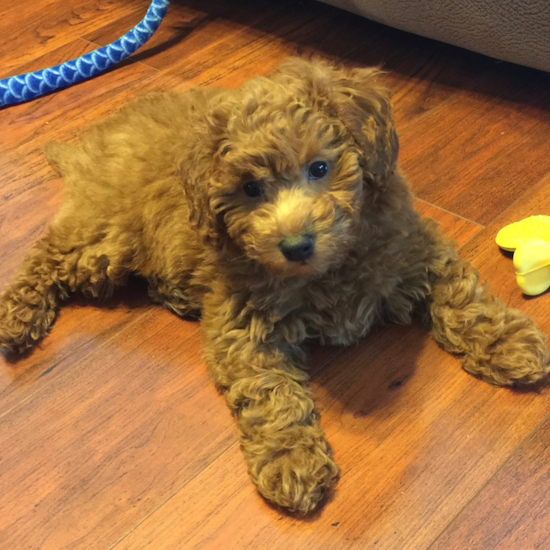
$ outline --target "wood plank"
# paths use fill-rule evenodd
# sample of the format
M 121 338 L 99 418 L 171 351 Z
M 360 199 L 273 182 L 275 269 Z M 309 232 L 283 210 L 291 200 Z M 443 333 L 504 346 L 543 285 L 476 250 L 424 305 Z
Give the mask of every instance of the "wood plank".
M 542 549 L 550 547 L 550 534 L 548 528 L 550 520 L 550 422 L 547 420 L 494 477 L 488 485 L 465 509 L 429 550 L 447 550 L 451 548 L 466 548 L 470 550 L 515 550 Z
M 125 329 L 133 325 L 141 316 L 154 307 L 148 297 L 145 285 L 136 283 L 119 292 L 111 299 L 99 302 L 90 302 L 83 299 L 74 299 L 62 309 L 51 333 L 31 352 L 21 357 L 0 360 L 0 417 L 26 399 L 42 391 L 50 391 L 45 389 L 49 384 L 53 383 L 77 362 L 99 348 L 106 342 L 115 338 Z
M 368 66 L 378 66 L 387 72 L 387 85 L 393 92 L 393 100 L 397 127 L 401 130 L 413 121 L 446 101 L 456 93 L 473 86 L 494 67 L 495 61 L 459 48 L 410 34 L 382 25 L 377 25 L 378 31 L 376 38 L 363 46 L 359 46 L 346 57 L 346 62 Z
M 190 55 L 194 55 L 222 41 L 228 44 L 233 43 L 231 47 L 234 51 L 253 42 L 255 38 L 252 28 L 261 27 L 271 20 L 273 15 L 287 6 L 288 2 L 271 2 L 264 0 L 253 3 L 249 0 L 239 0 L 229 3 L 218 0 L 210 0 L 206 2 L 189 1 L 172 3 L 159 29 L 147 44 L 131 58 L 158 69 L 167 69 L 176 63 L 180 63 Z M 82 37 L 99 46 L 103 46 L 115 40 L 140 21 L 141 13 L 136 11 Z M 246 43 L 238 42 L 238 37 L 242 35 L 245 29 Z M 230 36 L 234 37 L 233 41 L 226 39 Z M 212 57 L 212 61 L 220 61 Z
M 213 85 L 231 87 L 236 87 L 247 79 L 270 71 L 289 55 L 300 55 L 306 57 L 319 55 L 325 58 L 337 60 L 351 50 L 362 44 L 374 40 L 380 29 L 377 25 L 337 9 L 309 0 L 293 4 L 291 8 L 285 5 L 268 18 L 260 20 L 251 28 L 241 24 L 241 18 L 232 16 L 226 25 L 237 26 L 237 32 L 226 36 L 204 49 L 195 51 L 184 44 L 180 45 L 182 59 L 169 70 L 162 73 L 171 80 L 175 89 L 186 89 L 192 85 Z
M 440 107 L 432 110 L 405 129 L 401 135 L 401 162 L 418 197 L 481 224 L 486 225 L 545 175 L 549 170 L 550 141 L 546 138 L 550 132 L 550 98 L 547 92 L 550 81 L 550 75 L 519 67 L 503 69 L 499 66 L 494 72 L 481 79 L 472 90 L 465 89 Z
M 267 505 L 255 490 L 248 476 L 245 463 L 238 445 L 234 444 L 209 465 L 163 506 L 114 545 L 113 550 L 153 549 L 158 550 L 178 549 L 195 550 L 208 550 L 216 548 L 224 548 L 244 550 L 251 547 L 250 542 L 258 532 L 268 531 L 257 543 L 256 549 L 295 548 L 304 541 L 304 535 L 291 546 L 283 545 L 281 535 L 278 531 L 282 523 L 293 522 Z M 304 531 L 309 527 L 304 523 Z
M 415 209 L 421 216 L 435 219 L 440 225 L 441 229 L 446 236 L 455 240 L 458 246 L 463 246 L 472 238 L 484 228 L 480 225 L 472 222 L 428 203 L 419 199 L 415 199 L 414 204 Z
M 445 550 L 451 548 L 519 550 L 550 547 L 550 538 L 548 533 L 550 502 L 550 489 L 548 472 L 550 467 L 550 422 L 547 418 L 543 423 L 451 524 L 430 550 Z M 467 244 L 463 251 L 466 257 L 476 260 L 482 274 L 489 275 L 489 280 L 511 307 L 518 307 L 529 312 L 548 333 L 548 319 L 550 315 L 550 297 L 548 293 L 535 298 L 525 298 L 515 283 L 515 275 L 510 255 L 500 253 L 494 241 L 497 232 L 505 225 L 535 214 L 547 214 L 550 210 L 550 175 L 538 184 L 510 209 L 496 219 L 484 232 Z M 549 395 L 545 389 L 545 399 Z
M 24 549 L 107 548 L 129 529 L 165 501 L 172 493 L 191 479 L 235 440 L 230 415 L 208 379 L 206 371 L 200 361 L 196 324 L 183 322 L 159 308 L 141 317 L 131 329 L 106 342 L 91 355 L 74 365 L 60 380 L 9 411 L 0 419 L 0 507 L 3 511 L 0 520 L 0 547 Z
M 4 2 L 0 10 L 0 77 L 23 73 L 21 66 L 78 38 L 119 18 L 136 11 L 144 14 L 150 2 L 145 0 L 49 0 L 38 3 L 34 0 L 21 0 L 17 2 Z M 49 66 L 44 64 L 41 68 Z
M 235 441 L 233 422 L 222 399 L 218 397 L 199 358 L 198 324 L 185 322 L 156 307 L 109 339 L 99 338 L 97 348 L 46 385 L 39 386 L 32 395 L 0 416 L 0 509 L 4 510 L 0 523 L 0 546 L 26 549 L 107 548 L 151 513 Z M 313 353 L 316 368 L 322 368 L 336 350 L 330 348 Z

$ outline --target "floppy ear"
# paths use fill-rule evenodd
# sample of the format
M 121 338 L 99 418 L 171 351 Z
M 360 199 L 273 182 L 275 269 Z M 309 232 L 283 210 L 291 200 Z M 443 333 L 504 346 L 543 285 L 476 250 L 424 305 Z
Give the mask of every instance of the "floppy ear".
M 222 213 L 216 207 L 217 203 L 216 196 L 217 187 L 216 182 L 216 158 L 221 154 L 219 150 L 225 135 L 227 120 L 223 109 L 212 109 L 201 116 L 193 125 L 193 143 L 180 159 L 178 167 L 178 176 L 182 185 L 188 208 L 188 223 L 193 229 L 197 230 L 204 242 L 216 248 L 221 248 L 226 234 Z
M 375 68 L 363 69 L 349 68 L 337 68 L 323 61 L 308 61 L 298 58 L 288 58 L 272 76 L 277 81 L 302 88 L 302 92 L 308 94 L 314 103 L 326 108 L 342 122 L 364 154 L 366 178 L 371 180 L 380 190 L 384 189 L 386 182 L 395 169 L 398 155 L 398 139 L 393 120 L 389 91 L 378 82 L 382 72 Z
M 193 151 L 196 153 L 187 155 L 181 160 L 178 171 L 178 175 L 181 181 L 188 209 L 188 222 L 191 228 L 197 230 L 203 239 L 210 244 L 214 244 L 217 239 L 219 233 L 214 214 L 211 210 L 208 191 L 208 186 L 211 179 L 211 171 L 212 157 L 209 158 L 206 152 Z

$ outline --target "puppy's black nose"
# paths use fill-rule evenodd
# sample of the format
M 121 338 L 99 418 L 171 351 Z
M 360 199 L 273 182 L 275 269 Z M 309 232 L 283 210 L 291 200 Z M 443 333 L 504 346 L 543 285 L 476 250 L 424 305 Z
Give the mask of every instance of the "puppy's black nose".
M 279 245 L 280 249 L 287 260 L 294 262 L 304 261 L 313 254 L 315 246 L 314 238 L 310 235 L 303 235 L 283 239 Z

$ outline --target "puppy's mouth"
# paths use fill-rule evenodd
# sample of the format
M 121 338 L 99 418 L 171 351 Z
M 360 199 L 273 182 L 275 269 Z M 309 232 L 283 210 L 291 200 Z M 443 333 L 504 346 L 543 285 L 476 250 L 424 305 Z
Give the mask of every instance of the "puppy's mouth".
M 277 261 L 274 257 L 267 261 L 262 262 L 272 273 L 274 275 L 281 278 L 295 277 L 300 278 L 306 278 L 315 274 L 319 271 L 319 267 L 318 258 L 315 256 L 307 260 L 297 261 L 290 261 L 285 259 L 282 255 L 278 255 Z
M 286 262 L 284 270 L 285 274 L 289 276 L 306 277 L 312 275 L 316 271 L 311 262 L 303 261 L 301 262 Z

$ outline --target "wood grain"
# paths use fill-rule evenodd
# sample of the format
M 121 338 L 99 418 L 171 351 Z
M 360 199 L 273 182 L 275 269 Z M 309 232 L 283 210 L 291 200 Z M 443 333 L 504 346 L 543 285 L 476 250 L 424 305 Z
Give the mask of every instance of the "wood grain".
M 118 338 L 107 341 L 92 354 L 77 363 L 60 379 L 4 415 L 0 424 L 0 508 L 5 511 L 0 518 L 0 547 L 55 549 L 70 548 L 107 548 L 131 527 L 159 506 L 176 490 L 197 474 L 234 439 L 231 418 L 210 382 L 200 361 L 196 324 L 187 324 L 160 308 L 141 317 L 131 330 L 123 331 Z
M 142 315 L 131 325 L 108 338 L 99 337 L 97 347 L 65 372 L 58 373 L 54 380 L 36 387 L 32 398 L 15 405 L 0 417 L 0 509 L 10 511 L 0 519 L 0 547 L 53 549 L 70 548 L 106 548 L 123 536 L 130 528 L 152 512 L 235 441 L 233 423 L 222 399 L 218 397 L 199 358 L 198 324 L 183 321 L 157 308 Z M 330 359 L 335 350 L 314 352 L 317 369 Z M 46 447 L 48 451 L 37 461 Z
M 467 548 L 472 550 L 491 549 L 513 550 L 543 548 L 550 546 L 550 537 L 548 533 L 550 488 L 548 472 L 550 467 L 550 422 L 547 418 L 543 424 L 534 431 L 526 442 L 461 513 L 430 550 L 445 550 L 451 548 Z M 515 275 L 510 255 L 499 252 L 494 240 L 499 229 L 508 224 L 532 215 L 550 212 L 550 177 L 549 175 L 512 207 L 500 216 L 481 234 L 464 247 L 463 254 L 474 262 L 510 307 L 518 307 L 530 314 L 546 332 L 550 332 L 550 297 L 548 293 L 535 298 L 525 298 L 515 283 Z M 544 398 L 548 399 L 547 389 Z
M 21 73 L 20 66 L 29 62 L 72 41 L 93 30 L 101 27 L 113 20 L 139 9 L 144 16 L 150 0 L 44 0 L 40 3 L 33 0 L 21 0 L 16 2 L 3 2 L 0 8 L 0 78 Z
M 484 228 L 480 225 L 475 223 L 444 210 L 419 199 L 415 199 L 414 208 L 421 216 L 435 219 L 440 225 L 441 231 L 448 237 L 456 241 L 458 246 L 463 246 L 468 242 L 478 233 Z
M 43 390 L 58 377 L 64 375 L 66 370 L 72 368 L 76 361 L 80 360 L 99 348 L 105 343 L 117 337 L 123 330 L 132 326 L 144 314 L 151 309 L 151 303 L 147 296 L 146 285 L 134 283 L 107 301 L 97 302 L 74 299 L 62 309 L 51 333 L 37 347 L 34 351 L 16 360 L 12 358 L 2 361 L 0 371 L 0 417 L 8 411 L 30 396 Z
M 550 82 L 550 74 L 543 74 L 523 68 L 505 73 L 500 68 L 486 77 L 490 84 L 483 82 L 478 89 L 461 91 L 446 102 L 411 124 L 401 134 L 401 162 L 418 197 L 481 224 L 486 225 L 550 171 L 550 143 L 546 136 L 550 131 L 550 98 L 547 93 Z M 525 101 L 518 101 L 519 94 Z
M 263 0 L 253 3 L 249 0 L 239 0 L 229 3 L 219 0 L 206 3 L 196 2 L 176 2 L 172 3 L 159 29 L 147 44 L 131 58 L 158 69 L 167 69 L 177 63 L 182 64 L 190 56 L 195 56 L 223 41 L 227 45 L 231 44 L 231 48 L 223 52 L 227 54 L 244 47 L 238 38 L 244 36 L 245 46 L 255 40 L 254 34 L 250 32 L 250 28 L 268 24 L 274 14 L 284 9 L 289 2 L 271 2 Z M 115 40 L 140 21 L 142 15 L 141 11 L 136 11 L 123 18 L 117 19 L 111 23 L 86 35 L 84 38 L 97 45 L 103 46 Z M 212 57 L 212 61 L 219 62 L 219 58 Z
M 193 85 L 210 85 L 236 87 L 247 79 L 260 74 L 267 74 L 289 55 L 300 55 L 306 57 L 319 56 L 329 59 L 337 59 L 361 45 L 374 39 L 379 30 L 373 24 L 363 19 L 322 4 L 308 0 L 292 5 L 292 18 L 285 5 L 266 19 L 258 20 L 251 28 L 241 24 L 241 20 L 232 14 L 231 23 L 238 31 L 210 45 L 205 49 L 195 50 L 183 47 L 186 52 L 184 58 L 162 74 L 171 81 L 171 89 L 184 90 Z M 255 37 L 251 42 L 250 35 Z
M 550 534 L 548 528 L 550 520 L 550 422 L 547 420 L 513 456 L 484 489 L 460 515 L 429 550 L 446 550 L 450 548 L 467 548 L 471 550 L 508 550 L 541 549 L 550 547 Z

